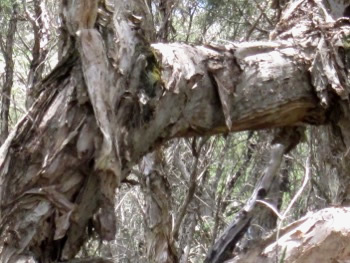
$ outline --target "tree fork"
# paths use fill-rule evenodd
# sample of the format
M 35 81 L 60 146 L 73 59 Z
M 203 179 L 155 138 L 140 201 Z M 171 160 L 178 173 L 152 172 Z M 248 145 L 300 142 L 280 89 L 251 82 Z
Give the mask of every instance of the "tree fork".
M 327 113 L 338 100 L 347 98 L 347 77 L 337 52 L 341 45 L 342 33 L 350 32 L 346 23 L 329 23 L 324 26 L 325 20 L 314 1 L 299 1 L 295 8 L 303 7 L 292 17 L 284 16 L 275 32 L 273 41 L 235 44 L 223 47 L 211 46 L 195 46 L 175 44 L 148 44 L 152 34 L 146 9 L 136 1 L 115 1 L 114 6 L 107 6 L 101 1 L 68 1 L 62 1 L 63 9 L 62 15 L 67 38 L 61 51 L 63 58 L 71 50 L 78 58 L 67 59 L 70 63 L 62 64 L 35 89 L 42 92 L 29 112 L 19 123 L 1 148 L 0 159 L 1 206 L 0 211 L 1 247 L 0 262 L 9 263 L 23 257 L 33 257 L 40 262 L 53 262 L 73 259 L 80 246 L 71 246 L 71 240 L 79 240 L 79 245 L 89 238 L 85 230 L 91 219 L 101 239 L 113 239 L 115 223 L 113 211 L 114 191 L 141 157 L 162 143 L 174 137 L 217 134 L 229 132 L 327 123 Z M 314 22 L 320 24 L 316 29 L 312 23 L 305 23 L 306 33 L 295 26 L 310 18 L 308 12 L 320 19 Z M 86 187 L 91 176 L 98 184 Z M 93 201 L 81 196 L 94 196 Z M 330 94 L 336 94 L 332 102 Z

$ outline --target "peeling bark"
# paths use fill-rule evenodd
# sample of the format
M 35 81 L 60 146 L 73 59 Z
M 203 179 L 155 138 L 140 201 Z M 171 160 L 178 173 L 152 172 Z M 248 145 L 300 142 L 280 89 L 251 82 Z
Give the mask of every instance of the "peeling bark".
M 157 150 L 143 157 L 141 164 L 143 179 L 142 187 L 145 196 L 146 206 L 146 214 L 145 218 L 146 226 L 146 248 L 149 262 L 170 263 L 174 263 L 178 262 L 178 259 L 174 243 L 172 232 L 172 216 L 170 212 L 171 210 L 171 196 L 169 184 L 164 173 L 164 169 L 162 168 L 164 160 L 162 149 L 157 149 Z
M 349 228 L 349 209 L 344 207 L 342 208 L 325 208 L 317 212 L 309 213 L 304 217 L 282 229 L 280 237 L 277 242 L 275 234 L 259 243 L 256 247 L 251 249 L 248 253 L 241 255 L 235 259 L 226 261 L 228 263 L 266 263 L 275 262 L 276 255 L 276 251 L 279 251 L 279 257 L 284 263 L 323 262 L 346 262 L 349 258 Z
M 1 209 L 0 214 L 1 248 L 0 259 L 2 263 L 15 262 L 20 257 L 32 257 L 38 262 L 54 262 L 74 259 L 84 241 L 88 238 L 87 226 L 91 222 L 102 240 L 114 239 L 115 220 L 113 211 L 115 190 L 126 177 L 133 165 L 137 164 L 141 157 L 169 139 L 182 136 L 209 135 L 229 132 L 327 123 L 328 112 L 338 100 L 347 98 L 348 81 L 346 68 L 338 52 L 342 47 L 342 36 L 350 31 L 349 26 L 345 23 L 326 20 L 317 1 L 299 1 L 291 6 L 295 14 L 286 12 L 269 42 L 232 44 L 224 47 L 214 46 L 195 46 L 175 44 L 148 44 L 152 34 L 148 10 L 137 1 L 103 1 L 68 0 L 62 2 L 62 14 L 66 38 L 62 39 L 62 59 L 57 68 L 44 79 L 38 88 L 40 95 L 29 112 L 17 125 L 0 150 Z M 280 156 L 289 147 L 280 145 L 275 149 Z M 311 14 L 315 17 L 314 23 L 308 22 Z

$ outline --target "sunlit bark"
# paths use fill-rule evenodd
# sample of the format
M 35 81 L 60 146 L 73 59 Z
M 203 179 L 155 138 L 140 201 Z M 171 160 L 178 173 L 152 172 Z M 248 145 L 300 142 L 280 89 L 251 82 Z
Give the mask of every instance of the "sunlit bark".
M 65 30 L 61 52 L 62 59 L 58 66 L 39 86 L 40 95 L 29 112 L 18 124 L 1 149 L 0 153 L 1 207 L 0 214 L 1 244 L 1 262 L 15 262 L 20 256 L 34 257 L 37 262 L 55 262 L 73 259 L 88 236 L 87 227 L 91 223 L 102 240 L 112 240 L 115 234 L 114 201 L 114 190 L 123 182 L 133 165 L 137 164 L 141 157 L 169 139 L 182 136 L 207 135 L 247 130 L 328 123 L 327 115 L 337 100 L 346 99 L 348 83 L 345 67 L 337 51 L 343 49 L 341 32 L 349 32 L 349 26 L 340 22 L 326 21 L 319 6 L 312 1 L 300 1 L 290 8 L 296 15 L 286 14 L 272 36 L 273 41 L 235 44 L 224 46 L 194 46 L 178 44 L 160 44 L 148 45 L 153 33 L 148 12 L 142 1 L 101 1 L 62 1 L 62 16 Z M 309 23 L 309 12 L 313 12 L 315 23 Z

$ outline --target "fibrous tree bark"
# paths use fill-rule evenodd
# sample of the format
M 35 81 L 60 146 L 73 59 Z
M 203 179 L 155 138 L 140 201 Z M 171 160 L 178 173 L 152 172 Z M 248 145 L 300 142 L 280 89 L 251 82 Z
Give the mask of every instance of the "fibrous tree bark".
M 349 210 L 347 207 L 339 208 L 334 207 L 323 209 L 317 212 L 311 213 L 291 224 L 281 229 L 279 239 L 277 239 L 275 234 L 258 243 L 246 253 L 244 253 L 231 260 L 224 261 L 227 263 L 258 263 L 281 262 L 291 262 L 295 263 L 310 262 L 345 262 L 349 260 L 349 246 L 347 245 L 349 241 Z M 276 250 L 278 253 L 276 262 Z
M 141 179 L 143 191 L 145 197 L 146 209 L 145 217 L 146 231 L 146 249 L 149 262 L 170 263 L 178 262 L 178 258 L 174 243 L 172 231 L 171 199 L 171 193 L 169 184 L 163 167 L 164 165 L 164 154 L 161 148 L 143 157 L 141 164 L 142 179 Z
M 39 262 L 56 262 L 73 260 L 85 240 L 89 237 L 88 226 L 92 225 L 102 240 L 112 240 L 115 234 L 114 201 L 114 190 L 125 180 L 132 166 L 138 163 L 141 157 L 169 139 L 182 136 L 207 135 L 246 130 L 327 123 L 334 108 L 341 104 L 348 109 L 347 47 L 344 38 L 350 31 L 347 20 L 335 21 L 321 1 L 301 0 L 291 4 L 268 42 L 241 43 L 224 46 L 209 45 L 195 46 L 180 44 L 148 44 L 154 37 L 150 15 L 142 0 L 103 1 L 65 0 L 61 2 L 61 17 L 63 22 L 60 64 L 35 88 L 40 94 L 26 116 L 19 122 L 2 147 L 0 153 L 1 208 L 0 213 L 1 249 L 0 262 L 15 262 L 20 258 L 32 258 Z

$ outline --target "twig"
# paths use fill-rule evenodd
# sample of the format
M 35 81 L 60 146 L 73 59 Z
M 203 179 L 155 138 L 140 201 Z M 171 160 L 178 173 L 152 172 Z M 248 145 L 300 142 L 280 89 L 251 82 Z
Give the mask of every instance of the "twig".
M 293 198 L 286 209 L 283 213 L 279 223 L 278 224 L 276 236 L 276 263 L 280 262 L 279 261 L 279 255 L 278 257 L 279 249 L 279 243 L 278 245 L 279 239 L 280 231 L 283 223 L 287 215 L 293 206 L 304 190 L 310 178 L 311 162 L 311 156 L 309 155 L 306 161 L 305 170 L 305 174 L 304 179 L 302 185 Z
M 256 200 L 256 202 L 264 205 L 270 209 L 280 220 L 283 220 L 283 215 L 281 215 L 275 207 L 269 203 L 265 201 L 261 200 Z

